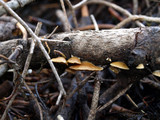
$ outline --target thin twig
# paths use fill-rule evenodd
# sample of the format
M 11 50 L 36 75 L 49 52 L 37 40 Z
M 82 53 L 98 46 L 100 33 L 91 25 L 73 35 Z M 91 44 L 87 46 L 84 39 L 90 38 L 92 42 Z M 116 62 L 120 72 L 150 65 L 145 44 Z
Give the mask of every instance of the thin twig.
M 137 14 L 138 12 L 138 0 L 133 0 L 133 14 Z
M 56 13 L 55 11 L 56 15 L 62 24 L 64 29 L 64 31 L 68 31 L 68 26 L 66 24 L 66 18 L 64 18 L 65 16 L 64 12 L 62 10 L 58 9 L 57 11 L 56 9 Z
M 105 104 L 102 106 L 97 108 L 99 109 L 96 111 L 100 112 L 101 111 L 110 105 L 115 101 L 127 91 L 132 85 L 133 84 L 130 85 L 124 89 L 119 92 L 119 94 Z
M 51 51 L 49 46 L 47 42 L 45 40 L 45 44 L 48 50 L 48 54 L 50 54 L 50 50 Z
M 63 85 L 59 76 L 53 63 L 51 60 L 51 59 L 44 47 L 40 40 L 41 39 L 37 37 L 34 33 L 29 27 L 16 13 L 2 0 L 0 0 L 0 2 L 7 11 L 13 16 L 18 20 L 16 21 L 19 21 L 26 29 L 33 38 L 37 41 L 40 48 L 47 60 L 50 65 L 53 72 L 54 73 L 58 83 L 60 91 L 63 91 L 63 94 L 66 95 L 66 91 L 64 89 Z
M 52 32 L 46 37 L 48 39 L 54 34 L 58 27 L 57 25 Z M 45 43 L 45 44 L 48 50 L 48 54 L 50 54 L 50 50 L 51 51 L 49 46 L 46 40 Z
M 17 26 L 21 31 L 23 35 L 23 39 L 26 40 L 27 40 L 27 37 L 28 35 L 26 30 L 18 21 L 16 25 L 17 25 Z
M 48 39 L 53 35 L 58 28 L 58 26 L 56 26 L 52 32 L 46 37 Z
M 71 11 L 73 17 L 73 21 L 75 25 L 76 30 L 78 28 L 78 24 L 76 16 L 75 11 L 73 8 L 73 6 L 69 0 L 65 0 L 65 1 L 69 7 Z
M 158 17 L 150 17 L 142 15 L 133 15 L 125 19 L 114 27 L 113 29 L 117 29 L 120 28 L 126 24 L 132 21 L 138 20 L 151 22 L 155 22 L 160 23 L 160 18 Z
M 78 9 L 79 8 L 83 5 L 88 4 L 102 4 L 115 9 L 116 10 L 129 17 L 133 15 L 132 14 L 126 10 L 119 6 L 113 3 L 107 1 L 101 0 L 84 0 L 79 3 L 73 6 L 74 9 Z M 136 24 L 140 27 L 145 27 L 143 24 L 138 21 L 136 21 Z
M 113 3 L 107 1 L 101 0 L 88 0 L 90 1 L 84 0 L 83 4 L 77 4 L 73 6 L 74 9 L 78 9 L 80 7 L 85 4 L 102 4 L 110 7 L 113 8 L 118 11 L 127 16 L 131 16 L 132 14 L 126 10 L 119 6 Z
M 32 40 L 30 48 L 30 51 L 27 57 L 24 68 L 22 75 L 23 78 L 25 78 L 30 64 L 32 58 L 33 52 L 34 54 L 35 44 L 36 44 L 34 40 Z M 35 30 L 35 34 L 38 35 L 40 31 L 42 24 L 43 23 L 38 22 L 37 26 Z
M 15 82 L 15 86 L 14 90 L 13 90 L 11 95 L 6 99 L 4 100 L 7 100 L 11 98 L 11 99 L 8 104 L 5 110 L 1 119 L 2 120 L 4 120 L 6 116 L 6 115 L 8 112 L 8 110 L 12 104 L 17 94 L 19 89 L 21 86 L 22 85 L 18 83 L 21 83 L 18 81 L 21 81 L 21 77 L 18 76 L 18 71 L 19 69 L 17 64 L 15 63 L 12 64 L 13 70 L 14 71 L 13 74 L 14 72 L 13 77 L 13 82 Z M 22 45 L 18 45 L 17 48 L 19 49 L 15 49 L 15 50 L 9 57 L 9 59 L 13 59 L 15 62 L 15 57 L 16 59 L 19 54 L 20 52 L 21 51 L 23 50 L 23 46 Z
M 43 120 L 43 113 L 41 107 L 38 102 L 37 98 L 36 98 L 31 90 L 24 80 L 23 78 L 23 83 L 26 88 L 31 96 L 32 96 L 33 99 L 36 103 L 40 113 L 40 120 Z
M 92 15 L 90 15 L 90 16 L 95 28 L 95 31 L 99 31 L 98 25 L 94 16 Z
M 35 0 L 12 0 L 6 3 L 9 7 L 13 9 L 17 9 L 17 8 L 25 6 L 25 5 L 30 3 L 34 1 Z M 1 5 L 0 8 L 0 16 L 6 13 L 6 11 Z
M 51 41 L 57 43 L 65 43 L 68 44 L 66 43 L 70 44 L 70 42 L 68 41 L 56 40 L 51 39 L 39 38 L 41 41 L 45 41 L 50 42 Z
M 62 0 L 60 0 L 61 6 L 64 13 L 64 17 L 62 18 L 65 18 L 65 25 L 67 29 L 67 32 L 70 32 L 71 31 L 71 27 L 69 22 L 68 19 L 66 11 L 64 4 L 64 1 Z
M 22 45 L 18 45 L 18 47 L 17 45 L 14 51 L 8 58 L 5 56 L 0 54 L 0 58 L 3 58 L 5 61 L 0 60 L 0 78 L 9 68 L 7 63 L 15 64 L 15 61 L 20 54 L 20 52 L 21 54 L 23 50 L 23 46 Z
M 35 90 L 38 100 L 41 102 L 43 109 L 47 110 L 46 104 L 44 103 L 39 94 L 38 89 L 38 83 L 36 83 L 35 86 Z
M 17 95 L 18 91 L 16 91 L 10 100 L 1 118 L 1 120 L 5 120 L 6 118 L 6 114 L 7 116 L 8 111 L 14 100 Z
M 130 94 L 126 94 L 126 96 L 133 105 L 137 108 L 138 108 L 138 106 L 132 99 L 129 95 Z
M 119 21 L 123 21 L 124 20 L 123 16 L 122 16 L 114 9 L 110 7 L 109 6 L 108 10 L 112 16 L 113 16 L 119 20 Z
M 85 4 L 87 4 L 85 3 L 89 0 L 83 0 L 81 1 L 75 5 L 71 7 L 73 7 L 73 9 L 77 9 Z
M 56 103 L 56 105 L 59 105 L 61 98 L 63 94 L 60 90 L 60 92 L 57 100 Z
M 131 103 L 137 108 L 138 108 L 138 106 L 129 95 L 130 94 L 126 94 L 126 96 Z M 142 113 L 146 113 L 142 110 L 141 111 Z
M 32 40 L 29 55 L 28 53 L 27 59 L 25 63 L 24 69 L 22 73 L 22 78 L 23 78 L 25 78 L 30 64 L 32 57 L 34 51 L 35 45 L 36 44 L 34 40 Z M 37 99 L 32 92 L 24 80 L 24 79 L 22 80 L 24 81 L 22 81 L 24 85 L 27 89 L 36 103 L 38 108 L 40 112 L 40 119 L 43 120 L 43 115 L 41 107 L 39 104 Z M 36 29 L 35 30 L 35 34 L 38 35 L 41 29 L 42 23 L 39 22 L 37 25 Z
M 92 101 L 91 108 L 89 113 L 88 120 L 94 120 L 96 116 L 96 114 L 97 110 L 96 112 L 97 109 L 99 97 L 100 88 L 100 84 L 101 84 L 99 80 L 97 79 L 99 78 L 96 78 L 95 83 L 94 91 Z
M 88 76 L 84 79 L 84 80 L 80 82 L 78 87 L 71 92 L 67 97 L 67 99 L 71 98 L 77 91 L 83 87 L 83 85 L 85 85 L 88 81 L 91 76 L 95 74 L 95 72 L 93 72 Z

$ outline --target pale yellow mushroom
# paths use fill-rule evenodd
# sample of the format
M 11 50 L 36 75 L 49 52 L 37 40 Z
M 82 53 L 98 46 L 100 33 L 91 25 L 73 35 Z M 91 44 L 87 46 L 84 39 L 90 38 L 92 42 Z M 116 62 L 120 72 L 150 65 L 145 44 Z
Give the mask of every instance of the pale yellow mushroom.
M 50 59 L 52 60 L 52 62 L 58 63 L 62 63 L 67 65 L 68 64 L 65 58 L 63 57 L 56 57 L 58 58 L 54 58 Z
M 114 67 L 126 70 L 129 70 L 129 68 L 125 63 L 118 61 L 117 62 L 113 62 L 109 64 L 113 67 Z
M 68 63 L 73 64 L 81 64 L 81 62 L 79 58 L 74 56 L 73 56 L 67 60 Z
M 160 70 L 155 70 L 152 74 L 158 77 L 160 77 Z
M 139 64 L 136 68 L 137 69 L 144 69 L 144 65 L 143 64 Z
M 80 70 L 93 71 L 100 71 L 104 69 L 101 67 L 96 66 L 93 64 L 89 62 L 85 61 L 84 60 L 81 64 L 77 65 L 70 66 L 69 68 L 75 70 Z

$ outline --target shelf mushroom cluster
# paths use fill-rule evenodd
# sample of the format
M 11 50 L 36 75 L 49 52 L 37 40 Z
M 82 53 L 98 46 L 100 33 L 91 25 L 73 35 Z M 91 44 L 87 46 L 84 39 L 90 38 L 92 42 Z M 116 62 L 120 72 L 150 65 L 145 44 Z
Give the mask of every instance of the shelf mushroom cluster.
M 66 65 L 69 66 L 66 70 L 69 71 L 73 71 L 71 72 L 76 71 L 99 71 L 103 70 L 103 67 L 96 66 L 90 62 L 86 61 L 83 61 L 81 62 L 80 58 L 79 58 L 75 56 L 73 56 L 67 60 L 66 59 L 65 55 L 62 53 L 61 52 L 62 57 L 52 58 L 51 60 L 55 63 L 61 63 Z M 110 62 L 110 70 L 117 74 L 120 72 L 120 69 L 127 70 L 129 70 L 129 68 L 125 63 L 120 61 L 113 62 L 112 63 L 110 59 L 111 64 Z M 158 77 L 160 77 L 160 70 L 154 70 L 156 71 L 152 72 L 152 74 Z M 137 69 L 145 69 L 144 65 L 143 64 L 139 64 L 136 68 Z
M 129 68 L 125 63 L 118 61 L 116 62 L 114 62 L 110 63 L 110 67 L 111 65 L 110 70 L 111 70 L 115 73 L 118 74 L 120 70 L 119 69 L 128 70 L 129 70 Z M 159 77 L 160 77 L 160 70 L 154 70 L 156 71 L 152 72 L 153 75 Z M 136 68 L 137 69 L 144 69 L 145 68 L 143 64 L 139 64 Z M 116 69 L 117 67 L 118 69 Z
M 69 65 L 69 69 L 77 71 L 99 71 L 103 70 L 103 68 L 98 66 L 96 66 L 90 62 L 86 61 L 82 61 L 82 63 L 79 58 L 74 56 L 73 56 L 67 60 L 63 57 L 52 58 L 52 61 L 56 63 L 62 63 L 68 65 Z

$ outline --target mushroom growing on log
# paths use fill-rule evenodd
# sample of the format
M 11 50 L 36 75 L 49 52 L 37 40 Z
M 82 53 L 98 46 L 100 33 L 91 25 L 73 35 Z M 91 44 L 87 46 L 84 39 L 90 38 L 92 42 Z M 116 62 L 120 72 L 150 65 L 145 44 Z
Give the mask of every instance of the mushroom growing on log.
M 118 95 L 122 91 L 136 81 L 138 81 L 146 75 L 148 74 L 148 70 L 149 68 L 152 72 L 160 69 L 159 63 L 160 49 L 160 27 L 148 27 L 144 28 L 140 28 L 124 29 L 113 30 L 91 31 L 73 31 L 75 32 L 57 34 L 53 35 L 51 40 L 46 40 L 51 50 L 50 54 L 52 59 L 54 56 L 54 50 L 58 50 L 65 54 L 69 59 L 71 55 L 76 56 L 83 60 L 91 62 L 94 64 L 105 65 L 107 64 L 106 58 L 111 58 L 112 61 L 123 61 L 129 68 L 129 70 L 122 70 L 117 76 L 119 80 L 115 84 L 109 88 L 101 95 L 98 102 L 102 105 L 110 101 Z M 5 56 L 11 55 L 12 47 L 16 47 L 18 41 L 23 41 L 23 52 L 17 59 L 18 64 L 23 67 L 25 61 L 28 54 L 30 39 L 28 41 L 20 40 L 11 40 L 0 43 L 0 54 L 3 54 Z M 41 63 L 46 62 L 46 60 L 38 47 L 36 47 L 34 55 L 32 59 L 31 66 L 36 66 Z M 135 69 L 139 64 L 143 64 L 145 67 L 145 69 Z
M 111 58 L 113 62 L 114 61 L 122 61 L 131 67 L 137 68 L 136 67 L 137 65 L 142 64 L 147 65 L 152 71 L 155 70 L 160 69 L 160 67 L 156 64 L 160 64 L 159 59 L 160 49 L 159 45 L 160 37 L 160 28 L 158 27 L 148 27 L 144 28 L 140 28 L 122 29 L 112 30 L 90 31 L 74 31 L 69 33 L 65 33 L 57 34 L 53 35 L 51 39 L 47 41 L 49 46 L 51 50 L 50 54 L 53 59 L 54 55 L 54 50 L 58 50 L 64 53 L 69 59 L 71 55 L 79 57 L 82 60 L 88 61 L 93 63 L 94 64 L 105 65 L 106 63 L 106 58 Z M 4 42 L 0 42 L 0 54 L 5 55 L 3 56 L 8 56 L 11 54 L 12 48 L 16 47 L 17 41 L 20 41 L 16 39 L 14 40 L 9 40 Z M 35 66 L 41 64 L 41 63 L 46 61 L 42 53 L 39 49 L 40 48 L 36 47 L 34 55 L 32 59 L 31 66 Z M 22 66 L 23 66 L 27 56 L 29 48 L 29 44 L 24 43 L 28 41 L 23 41 L 23 45 L 24 49 L 22 54 L 21 54 L 17 60 L 17 63 Z M 29 41 L 30 43 L 30 38 Z

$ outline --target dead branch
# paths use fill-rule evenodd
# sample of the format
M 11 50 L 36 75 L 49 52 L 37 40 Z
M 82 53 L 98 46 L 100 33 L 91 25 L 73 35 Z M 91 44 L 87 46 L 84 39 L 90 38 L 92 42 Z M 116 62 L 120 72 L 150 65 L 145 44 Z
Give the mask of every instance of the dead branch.
M 136 33 L 140 32 L 140 31 L 139 27 L 135 29 L 127 29 L 113 30 L 93 31 L 86 31 L 80 32 L 82 31 L 77 31 L 69 33 L 56 34 L 52 36 L 52 39 L 46 39 L 41 41 L 47 41 L 49 46 L 51 50 L 51 56 L 53 57 L 54 52 L 52 51 L 57 50 L 58 50 L 64 53 L 67 57 L 71 57 L 71 54 L 79 57 L 83 60 L 86 60 L 91 61 L 98 64 L 106 64 L 106 58 L 109 57 L 114 59 L 112 60 L 124 60 L 123 56 L 125 56 L 126 52 L 127 52 L 133 48 L 135 44 L 135 39 Z M 11 52 L 11 48 L 15 47 L 17 42 L 22 40 L 15 39 L 3 42 L 0 43 L 0 54 L 7 56 L 12 53 Z M 35 53 L 34 57 L 33 55 L 32 63 L 39 64 L 43 61 L 40 60 L 46 61 L 38 48 L 36 48 Z M 26 45 L 28 44 L 24 44 L 25 51 L 18 61 L 20 63 L 24 63 L 24 61 L 28 53 L 29 46 Z M 146 30 L 149 29 L 153 29 L 151 28 L 145 28 Z
M 34 1 L 35 0 L 12 0 L 8 2 L 7 1 L 7 5 L 11 8 L 15 10 L 16 9 L 20 7 L 24 7 L 25 5 L 30 3 Z M 5 9 L 3 8 L 5 7 L 0 6 L 0 16 L 6 13 L 7 13 Z
M 66 26 L 66 31 L 69 32 L 71 31 L 71 26 L 70 26 L 70 23 L 69 24 L 68 17 L 67 17 L 66 9 L 65 10 L 64 1 L 63 0 L 60 0 L 61 6 L 62 7 L 63 13 L 65 15 L 62 17 L 65 20 L 65 24 L 64 25 Z M 65 16 L 65 17 L 64 17 Z M 65 19 L 64 18 L 65 18 Z
M 139 28 L 129 29 L 110 30 L 96 31 L 86 31 L 80 32 L 82 31 L 77 31 L 69 33 L 56 34 L 51 37 L 54 38 L 49 40 L 47 39 L 41 41 L 47 41 L 51 49 L 51 53 L 53 57 L 53 50 L 58 50 L 62 52 L 69 58 L 71 54 L 80 57 L 81 59 L 91 61 L 98 64 L 106 64 L 106 58 L 108 57 L 114 60 L 122 60 L 122 61 L 126 59 L 128 54 L 127 53 L 133 49 L 135 45 L 136 40 L 135 42 L 136 35 L 140 32 L 144 34 L 147 38 L 148 35 L 145 34 L 149 33 L 146 31 L 151 31 L 154 29 L 160 30 L 159 29 L 158 27 L 154 28 L 144 28 L 140 30 Z M 8 40 L 10 41 L 2 42 L 0 44 L 0 54 L 2 54 L 6 56 L 11 53 L 11 48 L 16 46 L 16 42 L 19 40 Z M 42 54 L 38 49 L 35 51 L 37 55 L 33 56 L 33 61 L 38 63 L 43 57 L 42 58 Z M 25 47 L 27 48 L 23 55 L 24 56 L 21 56 L 22 59 L 26 57 L 26 53 L 28 53 L 28 52 L 27 44 Z M 23 60 L 18 60 L 21 61 Z
M 113 62 L 114 61 L 123 61 L 127 63 L 129 59 L 129 56 L 131 52 L 135 47 L 136 49 L 132 52 L 138 54 L 140 54 L 141 53 L 136 53 L 137 50 L 139 51 L 139 49 L 146 51 L 148 53 L 145 53 L 149 58 L 152 61 L 149 63 L 152 67 L 156 67 L 157 70 L 158 68 L 156 60 L 159 57 L 158 46 L 160 33 L 159 35 L 160 28 L 158 27 L 147 27 L 146 28 L 120 29 L 116 30 L 112 30 L 90 31 L 76 31 L 69 33 L 65 32 L 67 33 L 56 34 L 52 36 L 52 39 L 43 39 L 42 42 L 46 40 L 51 50 L 51 54 L 50 52 L 51 57 L 54 57 L 54 50 L 58 50 L 64 53 L 67 57 L 68 58 L 72 55 L 77 56 L 81 58 L 81 60 L 87 60 L 96 64 L 106 64 L 106 58 L 111 58 Z M 9 40 L 11 41 L 1 42 L 0 45 L 0 54 L 7 56 L 12 53 L 11 52 L 11 48 L 16 46 L 16 42 L 19 40 Z M 35 55 L 34 55 L 32 60 L 31 65 L 34 66 L 38 65 L 42 63 L 47 60 L 43 57 L 43 55 L 39 49 L 40 48 L 36 48 L 35 51 Z M 26 45 L 28 44 L 24 44 L 24 53 L 19 57 L 18 62 L 18 63 L 23 66 L 25 60 L 28 53 L 29 46 Z M 139 63 L 146 63 L 145 59 L 141 59 L 146 56 L 145 55 L 142 57 L 138 57 L 134 56 L 132 57 L 136 57 L 137 61 L 136 65 Z M 153 46 L 157 46 L 157 47 L 153 47 Z M 144 41 L 143 43 L 141 42 Z M 140 60 L 138 59 L 141 58 Z
M 91 108 L 89 113 L 88 120 L 94 120 L 96 116 L 96 111 L 97 113 L 96 108 L 97 110 L 99 96 L 100 88 L 101 83 L 100 82 L 98 79 L 99 78 L 95 79 L 95 86 L 92 100 Z
M 132 84 L 123 89 L 120 85 L 119 87 L 119 84 L 115 83 L 117 84 L 115 84 L 110 88 L 105 91 L 100 97 L 99 101 L 101 102 L 99 103 L 106 101 L 106 102 L 103 106 L 98 109 L 98 113 L 99 112 L 104 109 L 108 107 L 110 105 L 120 97 L 124 94 L 125 94 L 125 93 L 132 85 Z M 115 95 L 111 96 L 109 96 L 113 93 L 115 93 Z M 105 95 L 106 98 L 104 98 Z
M 115 26 L 113 29 L 121 28 L 123 26 L 132 21 L 138 20 L 151 22 L 155 22 L 159 23 L 160 21 L 160 19 L 157 17 L 151 17 L 140 15 L 132 15 L 132 16 L 125 19 Z

